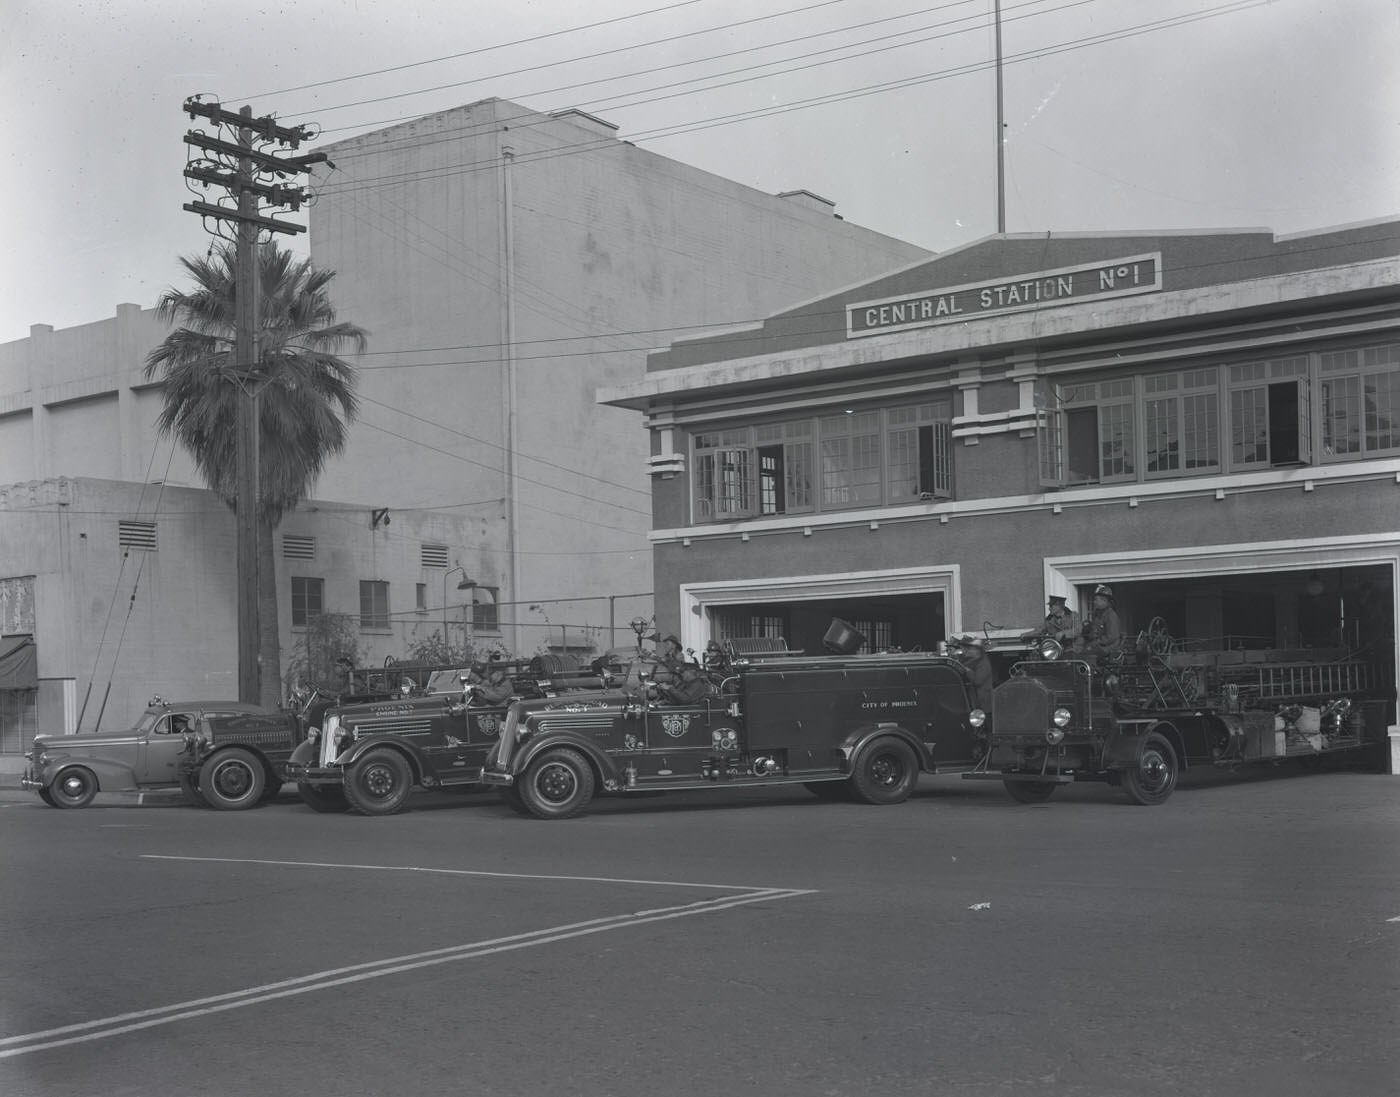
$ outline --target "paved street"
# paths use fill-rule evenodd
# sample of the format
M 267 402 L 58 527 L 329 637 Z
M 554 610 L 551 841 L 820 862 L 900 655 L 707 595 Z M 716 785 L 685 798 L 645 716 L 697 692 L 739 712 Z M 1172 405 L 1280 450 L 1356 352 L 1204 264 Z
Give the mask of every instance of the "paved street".
M 641 1095 L 1053 1095 L 1057 1097 L 1379 1097 L 1400 1078 L 1400 781 L 1376 773 L 1278 771 L 1188 781 L 1164 807 L 1139 809 L 1105 786 L 1071 787 L 1046 806 L 1016 806 L 997 786 L 926 777 L 912 801 L 890 809 L 819 801 L 800 789 L 601 800 L 582 818 L 553 824 L 517 817 L 488 793 L 417 794 L 404 815 L 376 819 L 311 813 L 292 794 L 261 810 L 230 815 L 187 808 L 176 798 L 102 796 L 91 809 L 58 812 L 10 786 L 0 797 L 3 947 L 0 951 L 0 1092 L 9 1097 L 335 1094 L 339 1097 Z

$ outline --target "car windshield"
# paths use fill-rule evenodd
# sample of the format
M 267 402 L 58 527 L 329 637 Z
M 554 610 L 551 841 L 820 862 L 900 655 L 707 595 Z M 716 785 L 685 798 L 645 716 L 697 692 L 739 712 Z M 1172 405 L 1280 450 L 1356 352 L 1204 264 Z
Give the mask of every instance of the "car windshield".
M 144 734 L 150 732 L 164 715 L 164 709 L 151 708 L 145 711 L 139 719 L 135 729 L 138 734 Z
M 433 672 L 428 679 L 425 692 L 429 694 L 456 693 L 461 692 L 462 687 L 461 678 L 468 671 L 464 668 L 460 669 L 441 670 Z

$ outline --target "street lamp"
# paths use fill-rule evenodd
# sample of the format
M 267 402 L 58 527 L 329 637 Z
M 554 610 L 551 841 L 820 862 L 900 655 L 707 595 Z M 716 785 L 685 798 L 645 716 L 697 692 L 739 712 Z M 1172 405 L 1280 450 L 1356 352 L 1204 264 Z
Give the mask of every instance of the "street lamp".
M 476 588 L 477 584 L 475 580 L 471 579 L 464 568 L 459 565 L 444 571 L 443 582 L 443 642 L 445 647 L 449 644 L 448 625 L 447 580 L 453 572 L 459 572 L 463 575 L 457 586 L 458 590 L 468 590 Z

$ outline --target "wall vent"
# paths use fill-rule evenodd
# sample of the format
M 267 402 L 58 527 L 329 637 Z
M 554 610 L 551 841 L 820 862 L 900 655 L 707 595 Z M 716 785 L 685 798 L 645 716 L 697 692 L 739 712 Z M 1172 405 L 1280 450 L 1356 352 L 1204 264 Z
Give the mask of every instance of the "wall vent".
M 448 549 L 447 545 L 429 544 L 425 543 L 421 545 L 420 556 L 421 567 L 435 569 L 446 569 L 448 565 Z
M 292 535 L 284 534 L 282 539 L 284 559 L 293 560 L 314 560 L 316 556 L 316 540 L 314 536 Z
M 157 528 L 154 522 L 128 521 L 119 521 L 119 544 L 121 548 L 155 551 L 157 547 Z

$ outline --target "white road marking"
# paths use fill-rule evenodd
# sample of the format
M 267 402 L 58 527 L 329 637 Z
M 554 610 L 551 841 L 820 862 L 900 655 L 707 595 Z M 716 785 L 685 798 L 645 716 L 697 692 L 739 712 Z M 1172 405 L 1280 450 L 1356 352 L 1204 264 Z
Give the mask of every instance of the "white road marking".
M 451 870 L 401 866 L 345 865 L 275 861 L 143 855 L 143 859 L 196 861 L 389 871 L 405 871 L 488 877 L 721 889 L 732 893 L 680 905 L 616 915 L 327 970 L 233 992 L 7 1038 L 0 1038 L 0 1060 L 43 1050 L 92 1041 L 206 1015 L 433 966 L 492 955 L 625 928 L 726 910 L 753 903 L 815 894 L 814 890 L 738 887 L 711 884 Z
M 276 860 L 163 855 L 140 855 L 140 859 L 235 864 L 254 864 L 303 868 L 324 868 L 348 870 L 411 872 L 525 880 L 544 880 L 673 887 L 702 888 L 750 893 L 761 891 L 786 891 L 790 889 L 759 889 L 750 886 L 602 877 L 513 873 L 433 868 L 429 867 L 288 861 Z

